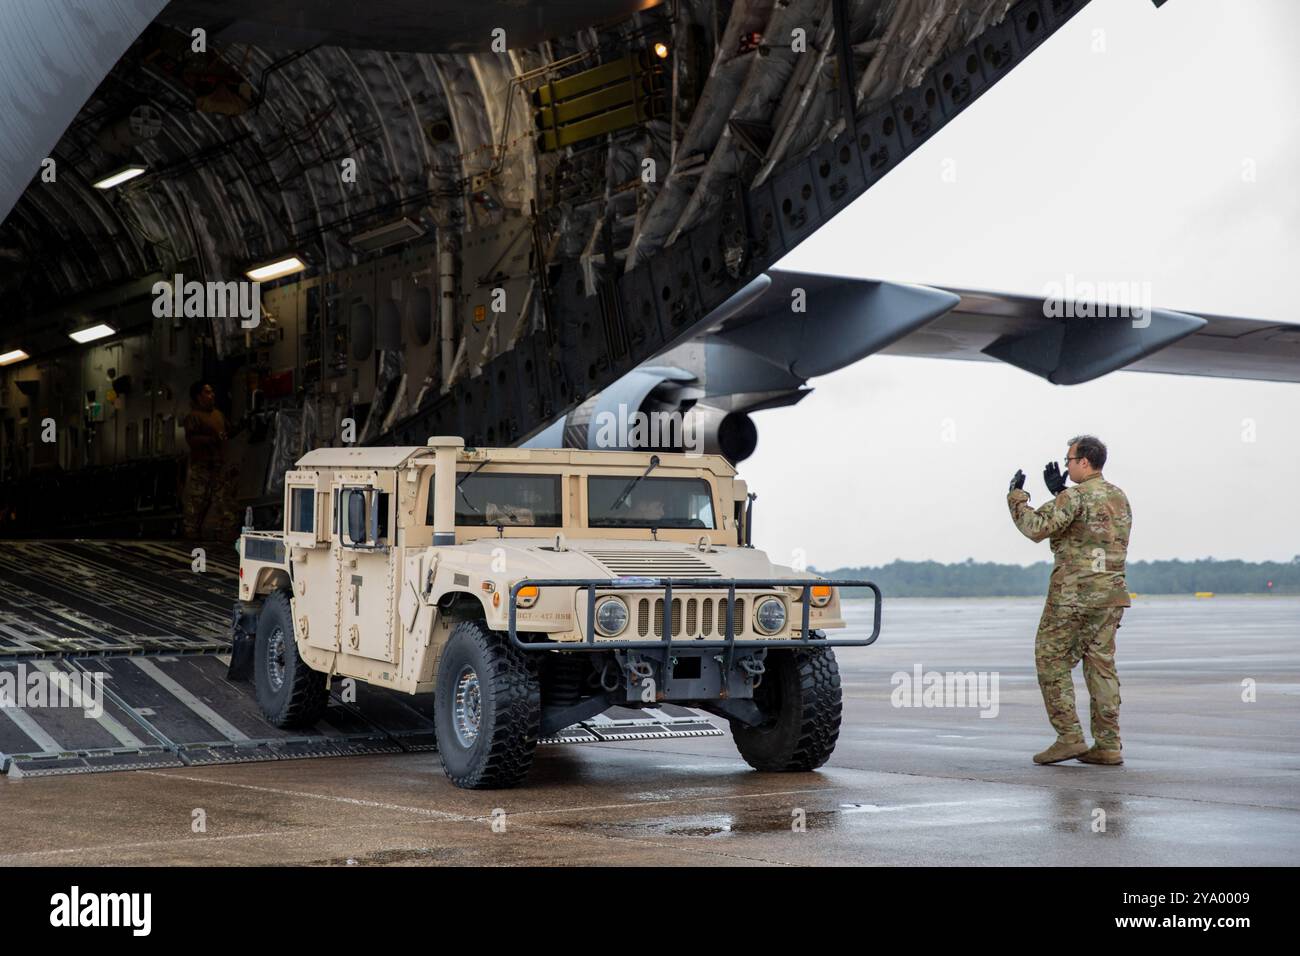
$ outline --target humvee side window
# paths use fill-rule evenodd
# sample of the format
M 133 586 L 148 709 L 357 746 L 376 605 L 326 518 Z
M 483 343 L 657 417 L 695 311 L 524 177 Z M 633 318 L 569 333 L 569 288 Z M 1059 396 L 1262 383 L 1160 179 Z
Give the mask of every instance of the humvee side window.
M 688 478 L 638 477 L 631 476 L 592 476 L 588 478 L 588 526 L 595 528 L 620 528 L 715 529 L 715 522 L 711 486 L 704 479 Z
M 460 526 L 519 526 L 562 527 L 561 475 L 505 473 L 462 473 L 457 476 L 456 500 L 456 524 Z
M 290 513 L 291 511 L 289 530 L 293 532 L 301 532 L 310 533 L 314 531 L 314 502 L 315 492 L 313 487 L 291 487 Z

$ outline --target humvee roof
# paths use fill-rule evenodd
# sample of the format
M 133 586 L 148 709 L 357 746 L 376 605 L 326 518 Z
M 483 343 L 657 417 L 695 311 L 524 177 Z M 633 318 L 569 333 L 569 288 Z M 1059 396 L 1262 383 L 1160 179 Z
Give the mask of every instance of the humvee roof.
M 483 449 L 467 447 L 456 454 L 460 462 L 488 460 L 505 463 L 566 464 L 580 466 L 645 465 L 651 453 L 643 451 L 594 451 L 582 449 Z M 310 470 L 320 468 L 398 468 L 414 457 L 427 455 L 431 463 L 434 448 L 427 446 L 370 446 L 364 447 L 329 447 L 316 449 L 302 456 L 295 465 L 295 470 Z M 721 456 L 662 452 L 658 454 L 663 468 L 702 468 L 720 476 L 735 476 L 736 470 Z

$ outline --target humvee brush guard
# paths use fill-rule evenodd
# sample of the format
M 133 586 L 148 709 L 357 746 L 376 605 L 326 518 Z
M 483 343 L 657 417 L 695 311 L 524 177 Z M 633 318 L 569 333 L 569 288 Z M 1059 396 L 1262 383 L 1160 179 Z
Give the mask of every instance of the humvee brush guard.
M 741 756 L 763 771 L 807 771 L 822 765 L 833 751 L 842 717 L 840 683 L 832 645 L 870 645 L 880 630 L 880 591 L 870 582 L 826 580 L 774 565 L 750 544 L 751 496 L 723 457 L 629 452 L 465 448 L 459 438 L 433 438 L 426 447 L 326 448 L 307 453 L 285 477 L 285 530 L 275 533 L 246 531 L 240 540 L 240 601 L 235 614 L 236 657 L 251 650 L 257 701 L 269 720 L 282 727 L 310 725 L 323 715 L 329 679 L 346 676 L 407 693 L 433 692 L 437 744 L 445 774 L 459 787 L 489 788 L 514 786 L 528 774 L 538 740 L 617 705 L 636 708 L 675 701 L 728 719 Z M 875 596 L 874 627 L 869 638 L 828 640 L 822 629 L 843 627 L 838 586 L 868 586 Z

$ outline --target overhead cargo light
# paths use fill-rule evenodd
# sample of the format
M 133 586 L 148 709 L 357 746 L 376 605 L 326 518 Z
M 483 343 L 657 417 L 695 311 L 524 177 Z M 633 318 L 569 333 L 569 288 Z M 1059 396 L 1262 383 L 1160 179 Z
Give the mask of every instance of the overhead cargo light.
M 105 190 L 113 188 L 139 176 L 146 172 L 146 167 L 136 164 L 130 164 L 93 184 L 94 188 Z
M 296 255 L 292 255 L 247 269 L 246 276 L 251 280 L 257 282 L 268 281 L 305 270 L 307 265 Z
M 0 366 L 5 366 L 26 360 L 31 357 L 26 352 L 21 349 L 16 349 L 0 354 Z
M 667 58 L 669 51 L 668 45 L 661 41 L 655 43 L 653 48 L 656 55 L 661 59 Z
M 79 344 L 85 344 L 115 334 L 116 330 L 107 324 L 100 323 L 70 332 L 69 336 Z
M 355 234 L 346 241 L 354 248 L 363 251 L 373 251 L 417 238 L 425 234 L 425 228 L 408 218 L 404 217 Z

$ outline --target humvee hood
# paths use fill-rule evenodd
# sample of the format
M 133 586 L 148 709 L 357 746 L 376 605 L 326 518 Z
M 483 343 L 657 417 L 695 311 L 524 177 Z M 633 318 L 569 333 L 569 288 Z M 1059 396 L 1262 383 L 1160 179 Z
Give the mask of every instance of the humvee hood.
M 565 551 L 555 551 L 550 539 L 484 538 L 459 547 L 489 554 L 500 548 L 504 551 L 511 575 L 535 579 L 547 577 L 603 578 L 622 577 L 711 578 L 805 578 L 817 575 L 799 573 L 790 568 L 773 565 L 764 552 L 749 548 L 715 546 L 711 551 L 703 552 L 693 545 L 676 542 L 650 542 L 604 539 L 569 539 Z

